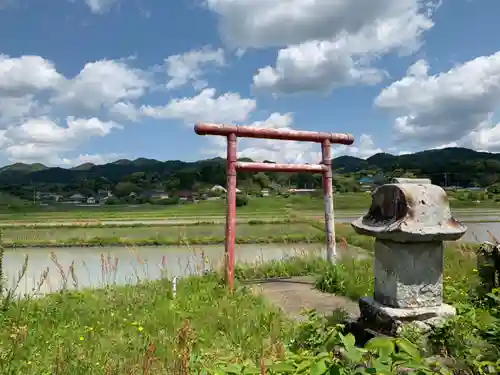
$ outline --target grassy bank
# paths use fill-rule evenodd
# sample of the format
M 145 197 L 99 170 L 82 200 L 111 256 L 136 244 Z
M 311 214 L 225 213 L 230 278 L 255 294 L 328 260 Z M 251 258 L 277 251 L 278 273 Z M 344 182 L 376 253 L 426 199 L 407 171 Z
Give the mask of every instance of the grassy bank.
M 419 356 L 417 347 L 406 340 L 370 341 L 364 351 L 354 347 L 354 336 L 343 334 L 340 328 L 311 315 L 305 322 L 298 324 L 289 320 L 278 310 L 246 287 L 239 287 L 231 293 L 222 285 L 217 273 L 203 277 L 193 277 L 179 281 L 175 298 L 172 284 L 165 280 L 124 287 L 116 286 L 101 290 L 58 293 L 34 300 L 15 301 L 4 308 L 0 321 L 3 329 L 0 333 L 0 373 L 5 374 L 132 374 L 152 375 L 161 374 L 332 374 L 359 375 L 359 368 L 367 368 L 367 373 L 378 373 L 388 366 L 395 371 L 412 365 L 417 371 L 431 371 L 430 365 Z M 273 269 L 277 274 L 297 266 L 295 259 L 282 263 L 281 270 Z M 386 345 L 398 346 L 400 354 L 391 353 L 387 356 Z M 317 269 L 319 262 L 309 270 Z
M 0 225 L 0 228 L 6 228 L 11 231 L 29 229 L 42 230 L 75 229 L 99 229 L 128 228 L 132 229 L 139 228 L 155 227 L 159 228 L 170 227 L 178 228 L 196 226 L 225 225 L 225 219 L 220 220 L 207 218 L 193 217 L 192 220 L 183 220 L 168 222 L 160 222 L 147 223 L 139 222 L 121 223 L 119 222 L 105 223 L 98 221 L 76 221 L 68 223 L 53 222 L 49 223 L 45 222 L 31 223 L 20 222 L 9 225 Z M 284 224 L 303 223 L 303 220 L 287 218 L 265 218 L 261 219 L 249 218 L 237 218 L 237 223 L 252 225 L 275 224 Z
M 263 300 L 243 289 L 232 294 L 222 287 L 217 277 L 188 278 L 179 282 L 176 299 L 172 298 L 172 288 L 169 281 L 147 282 L 138 285 L 51 295 L 40 299 L 22 301 L 12 304 L 5 313 L 0 314 L 0 343 L 1 349 L 0 374 L 150 374 L 183 373 L 183 367 L 191 365 L 203 366 L 228 357 L 235 361 L 250 360 L 257 364 L 263 353 L 280 353 L 282 343 L 290 338 L 292 324 L 282 314 Z

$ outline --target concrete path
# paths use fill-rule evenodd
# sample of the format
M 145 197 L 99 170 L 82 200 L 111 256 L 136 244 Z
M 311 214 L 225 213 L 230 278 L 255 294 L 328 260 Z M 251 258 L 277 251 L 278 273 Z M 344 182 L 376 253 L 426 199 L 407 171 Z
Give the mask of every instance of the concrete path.
M 331 294 L 320 292 L 314 288 L 314 279 L 311 277 L 294 277 L 287 279 L 282 279 L 266 280 L 252 284 L 253 291 L 263 296 L 293 319 L 300 320 L 307 318 L 302 315 L 303 309 L 315 309 L 319 314 L 329 315 L 335 310 L 339 309 L 343 310 L 348 314 L 350 318 L 355 319 L 359 316 L 359 311 L 357 302 L 353 301 L 348 298 Z
M 254 281 L 249 283 L 253 291 L 263 296 L 293 319 L 300 320 L 307 318 L 301 314 L 304 309 L 315 309 L 319 314 L 329 315 L 335 310 L 344 310 L 352 320 L 356 320 L 359 316 L 359 310 L 357 301 L 354 301 L 349 298 L 319 291 L 314 286 L 315 280 L 315 276 L 304 276 L 300 277 L 278 278 Z M 338 252 L 339 259 L 346 258 L 365 259 L 372 256 L 364 249 L 353 246 L 339 247 Z

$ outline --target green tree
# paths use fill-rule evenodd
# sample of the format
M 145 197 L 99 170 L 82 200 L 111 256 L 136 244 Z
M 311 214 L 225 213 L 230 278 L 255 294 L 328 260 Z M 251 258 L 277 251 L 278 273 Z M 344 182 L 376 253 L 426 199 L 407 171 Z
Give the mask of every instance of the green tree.
M 118 197 L 123 197 L 128 196 L 132 193 L 138 193 L 140 190 L 138 186 L 133 183 L 126 181 L 121 181 L 116 185 L 115 190 L 115 195 Z
M 500 183 L 496 183 L 496 184 L 491 185 L 487 188 L 487 192 L 495 195 L 500 194 Z

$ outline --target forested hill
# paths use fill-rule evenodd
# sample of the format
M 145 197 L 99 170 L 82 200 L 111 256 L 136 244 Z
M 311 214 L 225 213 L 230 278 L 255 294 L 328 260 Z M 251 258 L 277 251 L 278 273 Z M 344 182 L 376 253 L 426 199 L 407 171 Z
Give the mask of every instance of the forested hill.
M 145 181 L 152 187 L 160 186 L 166 189 L 189 189 L 196 185 L 211 185 L 216 184 L 225 185 L 225 159 L 217 158 L 195 162 L 163 161 L 141 158 L 132 161 L 124 159 L 102 165 L 95 165 L 88 163 L 70 169 L 58 168 L 50 168 L 41 164 L 26 164 L 18 163 L 0 168 L 0 183 L 3 187 L 17 185 L 41 186 L 46 187 L 54 185 L 61 187 L 68 185 L 70 190 L 83 184 L 91 189 L 104 188 L 115 185 L 121 181 L 125 181 L 138 184 Z M 430 177 L 434 183 L 440 184 L 468 186 L 473 185 L 487 186 L 500 181 L 500 154 L 480 152 L 462 148 L 447 148 L 397 156 L 383 153 L 377 154 L 365 160 L 349 156 L 343 156 L 333 159 L 332 164 L 337 178 L 346 178 L 355 179 L 380 172 L 387 177 L 405 175 L 409 176 Z M 301 179 L 307 182 L 308 178 L 295 174 L 249 174 L 241 173 L 238 180 L 262 185 L 287 182 L 300 185 Z M 313 178 L 312 182 L 319 181 Z

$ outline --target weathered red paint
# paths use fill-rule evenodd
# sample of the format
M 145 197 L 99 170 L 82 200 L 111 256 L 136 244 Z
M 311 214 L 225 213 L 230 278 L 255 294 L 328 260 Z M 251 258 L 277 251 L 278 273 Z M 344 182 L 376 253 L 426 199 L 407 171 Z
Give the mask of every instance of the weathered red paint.
M 195 125 L 194 131 L 199 135 L 218 135 L 227 137 L 227 191 L 226 198 L 227 202 L 225 250 L 226 264 L 226 284 L 230 289 L 234 289 L 235 241 L 236 213 L 236 170 L 259 172 L 299 172 L 322 173 L 323 177 L 324 200 L 325 206 L 325 229 L 327 241 L 327 259 L 332 262 L 336 254 L 334 227 L 333 198 L 331 159 L 331 144 L 340 144 L 351 145 L 354 141 L 353 135 L 348 134 L 302 131 L 286 129 L 273 129 L 243 126 L 201 123 Z M 272 139 L 315 142 L 322 144 L 322 164 L 278 164 L 270 163 L 238 162 L 236 149 L 237 137 Z
M 234 288 L 234 275 L 235 253 L 234 249 L 235 245 L 236 215 L 236 173 L 237 151 L 237 136 L 233 133 L 227 134 L 227 172 L 226 203 L 227 207 L 226 218 L 225 247 L 226 283 L 231 290 Z
M 332 262 L 336 255 L 336 248 L 334 226 L 333 190 L 333 188 L 331 158 L 331 145 L 329 140 L 324 140 L 322 144 L 322 163 L 326 168 L 322 177 L 324 196 L 324 206 L 325 228 L 327 251 L 327 261 Z
M 322 165 L 312 164 L 280 164 L 268 163 L 246 162 L 236 162 L 236 169 L 241 171 L 262 172 L 301 172 L 322 173 L 326 171 L 326 166 Z
M 238 137 L 251 138 L 272 139 L 317 142 L 320 143 L 326 140 L 330 140 L 331 143 L 349 145 L 353 144 L 354 138 L 351 134 L 304 131 L 300 131 L 288 129 L 276 129 L 242 126 L 203 123 L 195 124 L 195 132 L 199 135 L 215 135 L 226 136 L 234 133 Z

